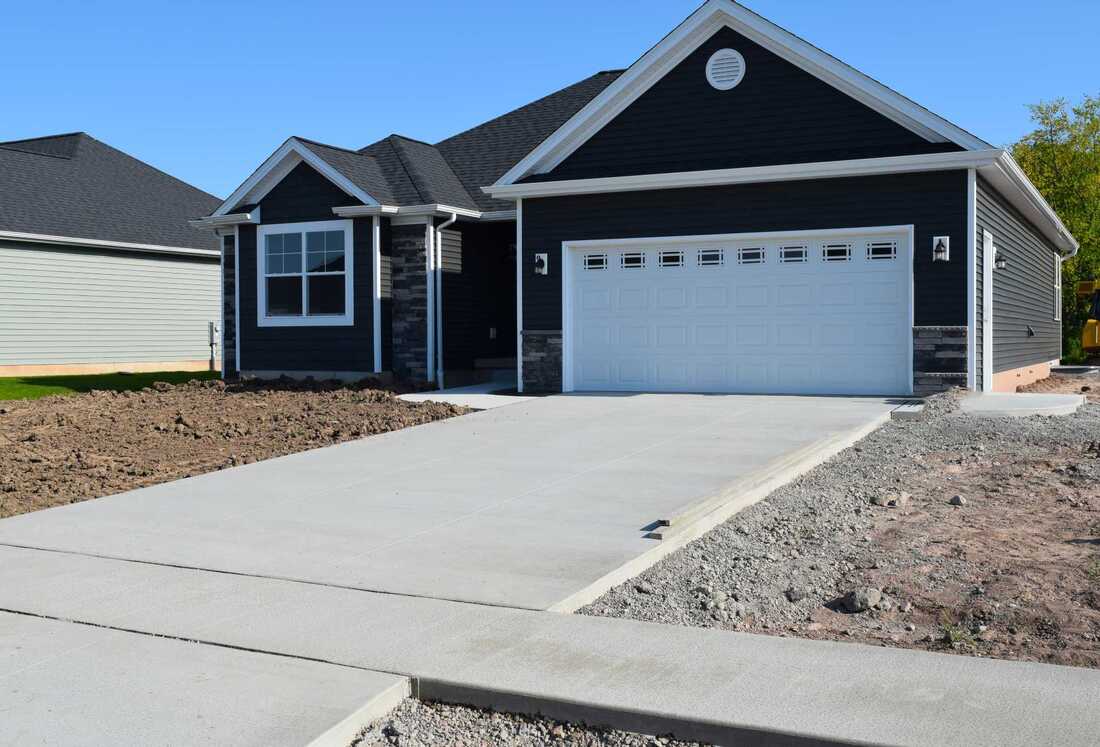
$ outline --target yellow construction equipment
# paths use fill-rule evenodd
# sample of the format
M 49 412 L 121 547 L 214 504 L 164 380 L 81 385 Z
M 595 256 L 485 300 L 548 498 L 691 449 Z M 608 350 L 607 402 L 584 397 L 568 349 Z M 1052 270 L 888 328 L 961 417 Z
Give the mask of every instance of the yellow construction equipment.
M 1077 289 L 1078 297 L 1082 299 L 1089 299 L 1089 318 L 1082 331 L 1082 344 L 1085 351 L 1089 353 L 1100 353 L 1100 281 L 1083 281 L 1078 283 Z

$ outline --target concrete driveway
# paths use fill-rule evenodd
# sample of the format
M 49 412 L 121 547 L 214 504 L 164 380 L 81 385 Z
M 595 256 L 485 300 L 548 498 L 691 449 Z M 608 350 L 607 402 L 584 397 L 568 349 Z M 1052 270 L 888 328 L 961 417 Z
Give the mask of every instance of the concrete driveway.
M 885 399 L 678 395 L 588 395 L 543 398 L 337 446 L 0 521 L 0 544 L 416 596 L 533 609 L 574 609 L 707 527 L 740 505 L 841 449 L 883 421 L 896 404 Z M 652 528 L 680 518 L 694 521 L 678 541 L 651 539 Z

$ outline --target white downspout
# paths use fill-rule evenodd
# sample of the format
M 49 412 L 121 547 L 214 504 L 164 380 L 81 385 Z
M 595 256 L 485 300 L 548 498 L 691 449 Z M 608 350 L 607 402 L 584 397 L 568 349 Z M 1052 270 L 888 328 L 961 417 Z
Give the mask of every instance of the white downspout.
M 434 269 L 435 250 L 434 245 L 435 232 L 434 227 L 434 217 L 428 216 L 425 227 L 425 235 L 426 249 L 425 254 L 426 292 L 426 377 L 428 382 L 435 382 L 435 364 L 434 357 L 435 345 L 434 334 L 435 330 Z
M 442 255 L 442 246 L 443 242 L 442 231 L 455 223 L 458 218 L 457 213 L 451 213 L 449 218 L 436 228 L 435 249 L 436 253 L 435 297 L 436 308 L 434 316 L 436 324 L 436 332 L 435 336 L 437 349 L 435 358 L 436 364 L 436 379 L 439 389 L 444 389 L 444 362 L 443 329 Z

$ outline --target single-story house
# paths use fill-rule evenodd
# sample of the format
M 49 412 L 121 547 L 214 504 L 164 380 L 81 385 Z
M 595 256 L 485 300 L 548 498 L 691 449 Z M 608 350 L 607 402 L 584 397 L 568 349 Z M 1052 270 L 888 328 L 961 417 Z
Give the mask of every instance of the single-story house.
M 453 385 L 513 365 L 520 391 L 661 391 L 910 395 L 961 386 L 979 390 L 1008 389 L 1045 375 L 1060 356 L 1060 264 L 1078 245 L 1010 155 L 730 0 L 709 0 L 626 70 L 606 71 L 435 145 L 395 135 L 356 151 L 291 137 L 198 226 L 215 229 L 223 249 L 228 370 L 244 374 L 357 376 L 389 372 Z
M 0 143 L 0 377 L 127 371 L 206 370 L 212 355 L 210 323 L 220 324 L 220 257 L 216 237 L 194 231 L 187 220 L 216 209 L 221 200 L 166 174 L 81 132 Z

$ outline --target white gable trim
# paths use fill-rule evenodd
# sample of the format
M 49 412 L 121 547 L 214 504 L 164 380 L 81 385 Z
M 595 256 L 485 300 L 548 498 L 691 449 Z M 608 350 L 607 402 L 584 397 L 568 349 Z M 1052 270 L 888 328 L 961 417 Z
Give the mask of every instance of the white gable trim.
M 498 186 L 512 184 L 527 176 L 551 171 L 644 93 L 719 29 L 727 26 L 931 142 L 953 142 L 968 150 L 986 150 L 990 145 L 810 44 L 730 0 L 708 0 L 705 4 L 637 61 L 613 83 L 591 101 L 497 181 Z
M 366 205 L 377 206 L 379 202 L 348 179 L 293 136 L 277 150 L 242 184 L 214 212 L 211 217 L 223 216 L 243 201 L 258 202 L 275 186 L 300 163 L 305 162 L 346 193 L 361 200 Z

